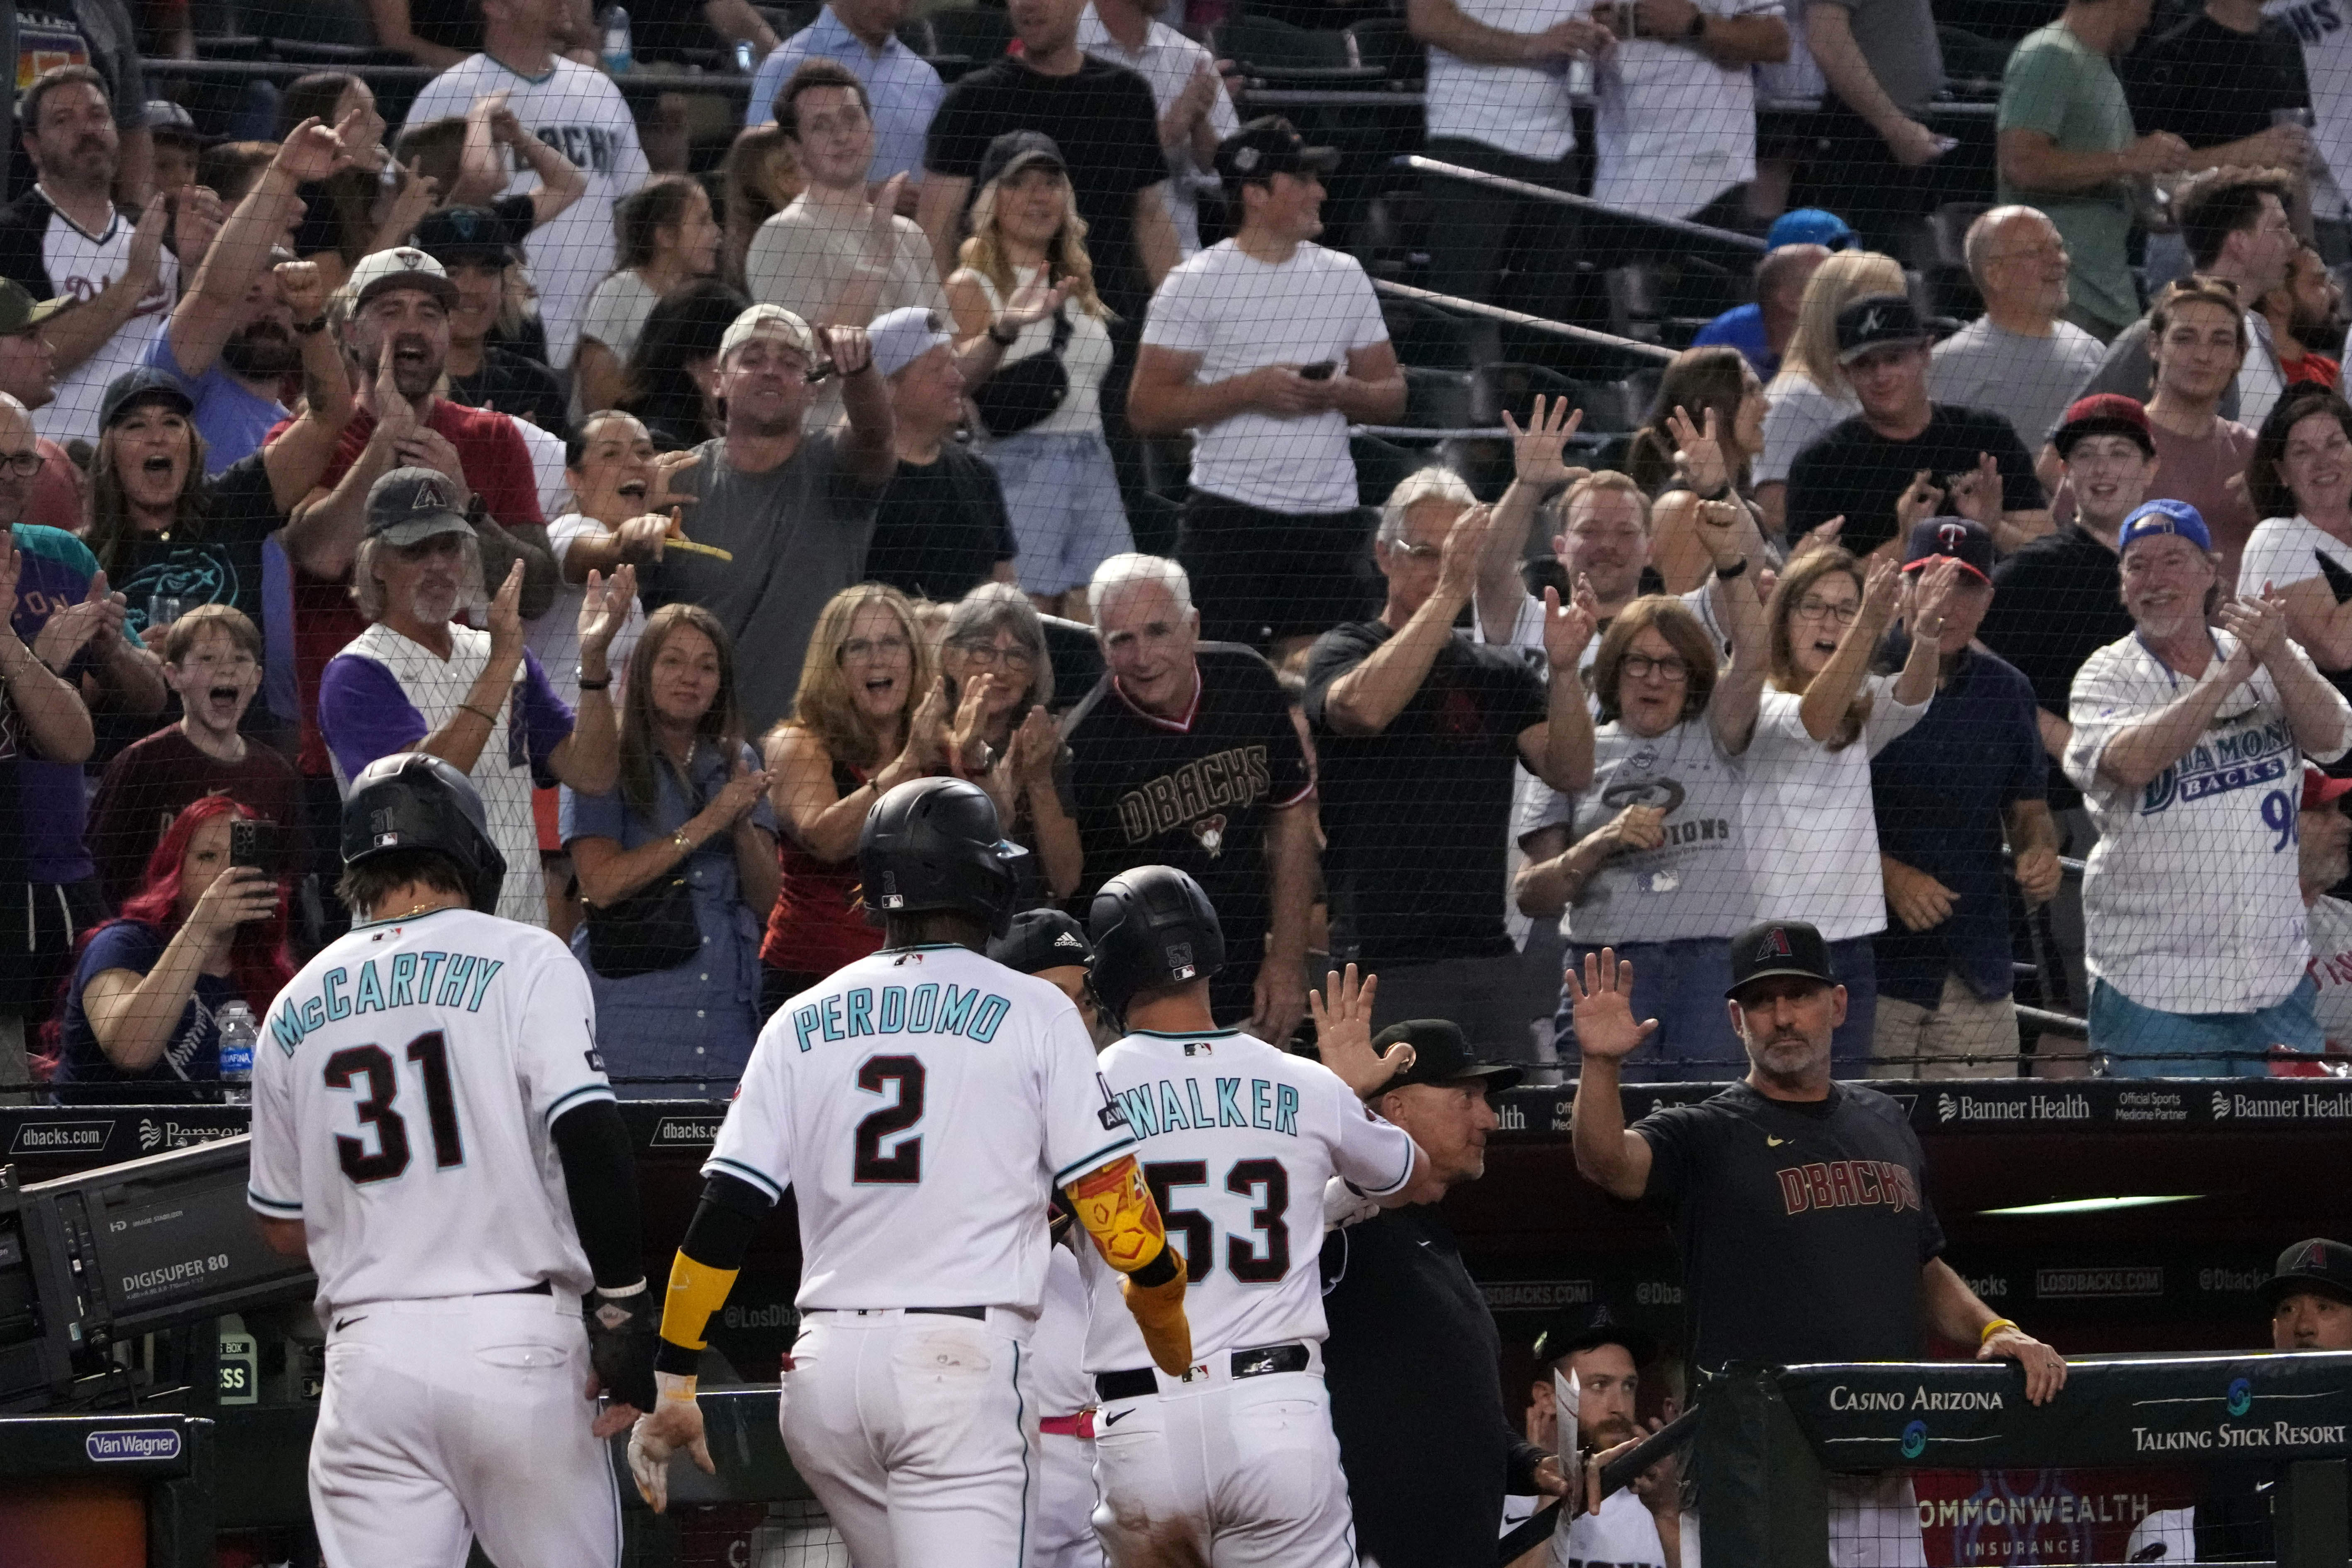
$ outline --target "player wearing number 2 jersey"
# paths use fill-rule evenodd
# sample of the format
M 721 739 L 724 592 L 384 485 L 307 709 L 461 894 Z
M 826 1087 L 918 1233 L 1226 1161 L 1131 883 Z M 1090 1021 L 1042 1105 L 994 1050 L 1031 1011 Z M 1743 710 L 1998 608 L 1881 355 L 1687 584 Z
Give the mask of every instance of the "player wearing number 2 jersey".
M 666 1503 L 667 1456 L 683 1446 L 708 1469 L 692 1378 L 709 1313 L 722 1304 L 756 1219 L 793 1187 L 802 1236 L 801 1328 L 784 1374 L 779 1415 L 786 1448 L 863 1568 L 1018 1568 L 1032 1500 L 1037 1412 L 1024 1397 L 1023 1355 L 1039 1310 L 1046 1264 L 1048 1194 L 1059 1186 L 1105 1256 L 1119 1268 L 1152 1358 L 1181 1370 L 1190 1362 L 1181 1260 L 1171 1251 L 1132 1154 L 1133 1137 L 1096 1076 L 1092 1042 L 1075 1005 L 1056 986 L 991 961 L 982 950 L 1010 924 L 1021 848 L 1004 842 L 991 798 L 964 781 L 931 778 L 898 785 L 869 812 L 858 850 L 865 897 L 885 919 L 887 945 L 783 1004 L 761 1035 L 704 1173 L 709 1185 L 673 1268 L 657 1353 L 661 1397 L 631 1440 L 631 1469 L 657 1509 Z
M 403 752 L 362 771 L 343 810 L 343 897 L 360 923 L 310 962 L 271 1005 L 255 1062 L 249 1202 L 279 1250 L 307 1253 L 318 1277 L 317 1311 L 328 1335 L 326 1384 L 310 1458 L 310 1498 L 325 1560 L 341 1568 L 460 1568 L 476 1536 L 502 1568 L 575 1568 L 619 1562 L 619 1507 L 601 1442 L 653 1403 L 651 1300 L 643 1276 L 637 1196 L 626 1136 L 594 1047 L 593 999 L 580 965 L 553 936 L 492 915 L 505 870 L 465 775 L 430 755 Z M 591 1400 L 600 1379 L 617 1401 L 600 1419 Z
M 1084 1365 L 1096 1383 L 1097 1531 L 1117 1568 L 1186 1561 L 1235 1568 L 1348 1568 L 1356 1562 L 1349 1508 L 1319 1361 L 1326 1331 L 1318 1268 L 1325 1184 L 1334 1173 L 1384 1206 L 1408 1201 L 1426 1163 L 1411 1136 L 1369 1111 L 1339 1071 L 1374 1089 L 1410 1061 L 1410 1047 L 1385 1062 L 1370 1048 L 1371 987 L 1333 976 L 1328 996 L 1313 998 L 1324 1067 L 1213 1022 L 1210 980 L 1224 958 L 1217 915 L 1192 878 L 1169 867 L 1143 867 L 1109 879 L 1092 900 L 1095 991 L 1130 1031 L 1101 1055 L 1100 1068 L 1140 1145 L 1143 1174 L 1186 1256 L 1195 1364 L 1181 1377 L 1154 1367 L 1117 1296 L 1117 1277 L 1082 1255 L 1093 1303 Z

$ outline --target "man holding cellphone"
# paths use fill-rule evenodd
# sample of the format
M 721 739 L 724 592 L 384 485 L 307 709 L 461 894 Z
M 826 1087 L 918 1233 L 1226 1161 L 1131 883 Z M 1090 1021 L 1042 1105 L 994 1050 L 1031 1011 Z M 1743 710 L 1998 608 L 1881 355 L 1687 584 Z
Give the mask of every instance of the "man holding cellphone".
M 1140 435 L 1197 434 L 1177 557 L 1192 582 L 1204 639 L 1244 642 L 1281 658 L 1330 625 L 1364 615 L 1368 584 L 1357 567 L 1366 530 L 1347 437 L 1349 422 L 1383 423 L 1402 415 L 1406 389 L 1376 298 L 1359 262 L 1318 245 L 1323 176 L 1338 166 L 1336 149 L 1309 147 L 1286 120 L 1265 116 L 1221 143 L 1216 163 L 1241 223 L 1237 234 L 1172 268 L 1151 301 L 1128 402 L 1128 420 Z

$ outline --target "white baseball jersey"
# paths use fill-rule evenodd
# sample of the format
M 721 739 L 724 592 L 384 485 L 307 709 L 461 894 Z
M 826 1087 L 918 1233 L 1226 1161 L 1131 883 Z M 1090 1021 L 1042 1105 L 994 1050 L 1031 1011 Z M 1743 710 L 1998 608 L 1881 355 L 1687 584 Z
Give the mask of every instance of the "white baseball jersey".
M 0 274 L 23 285 L 36 300 L 66 298 L 87 303 L 113 283 L 128 268 L 138 212 L 118 206 L 100 233 L 88 232 L 53 205 L 37 184 L 0 214 Z M 36 434 L 61 444 L 77 439 L 96 442 L 100 435 L 98 419 L 105 386 L 117 376 L 145 363 L 146 353 L 163 330 L 178 293 L 179 264 L 168 247 L 160 253 L 156 278 L 123 324 L 81 364 L 56 374 L 54 398 L 32 414 Z
M 1186 1035 L 1136 1031 L 1104 1051 L 1099 1066 L 1141 1147 L 1138 1153 L 1171 1240 L 1187 1258 L 1186 1313 L 1196 1363 L 1230 1350 L 1325 1339 L 1327 1331 L 1317 1265 L 1322 1239 L 1322 1194 L 1334 1173 L 1374 1196 L 1393 1194 L 1411 1177 L 1414 1150 L 1407 1133 L 1373 1114 L 1330 1070 L 1234 1029 Z M 1082 1256 L 1094 1301 L 1085 1365 L 1090 1373 L 1148 1367 L 1151 1359 L 1120 1295 L 1119 1276 L 1089 1248 Z
M 613 204 L 642 186 L 651 171 L 633 118 L 620 89 L 600 71 L 558 57 L 548 75 L 534 79 L 513 71 L 487 54 L 475 54 L 435 77 L 420 92 L 404 123 L 412 127 L 466 113 L 478 98 L 500 91 L 526 131 L 560 151 L 586 174 L 586 189 L 575 203 L 530 237 L 526 247 L 548 340 L 550 363 L 561 369 L 572 362 L 587 299 L 615 266 Z M 502 195 L 528 195 L 540 187 L 537 174 L 501 147 L 513 176 Z
M 1130 1150 L 1134 1140 L 1096 1074 L 1091 1041 L 1074 1005 L 1052 984 L 1013 971 L 958 945 L 887 950 L 852 963 L 783 1005 L 761 1035 L 703 1173 L 738 1177 L 775 1199 L 795 1189 L 803 1257 L 800 1310 L 978 1305 L 1039 1308 L 1046 1268 L 1048 1193 Z
M 2295 829 L 2303 762 L 2274 680 L 2263 668 L 2222 699 L 2218 714 L 2197 742 L 2142 789 L 2126 789 L 2099 772 L 2100 759 L 2118 732 L 2150 717 L 2195 684 L 2161 663 L 2136 634 L 2093 652 L 2074 678 L 2069 697 L 2073 733 L 2063 760 L 2066 776 L 2081 789 L 2099 837 L 2088 859 L 2084 889 L 2088 971 L 2144 1007 L 2186 1014 L 2252 1012 L 2282 1002 L 2302 979 L 2310 953 L 2299 884 Z M 2214 631 L 2212 660 L 2227 661 L 2238 645 L 2230 633 Z M 2352 708 L 2330 691 L 2338 718 L 2352 724 Z M 2309 667 L 2305 651 L 2288 642 L 2282 653 Z M 2346 750 L 2342 744 L 2310 760 L 2330 763 Z
M 594 1046 L 593 1004 L 586 976 L 567 948 L 547 931 L 463 908 L 353 930 L 311 960 L 271 1005 L 255 1052 L 249 1206 L 266 1217 L 304 1221 L 321 1318 L 353 1303 L 492 1294 L 547 1284 L 578 1295 L 593 1281 L 575 1230 L 550 1127 L 572 1106 L 614 1098 Z

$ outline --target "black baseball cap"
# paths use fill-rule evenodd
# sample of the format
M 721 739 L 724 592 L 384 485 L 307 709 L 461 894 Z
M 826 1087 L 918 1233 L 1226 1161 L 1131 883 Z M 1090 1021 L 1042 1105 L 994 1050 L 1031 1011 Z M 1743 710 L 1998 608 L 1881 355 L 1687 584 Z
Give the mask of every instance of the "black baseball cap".
M 2274 1311 L 2281 1300 L 2293 1294 L 2312 1290 L 2352 1304 L 2352 1246 L 2323 1237 L 2302 1240 L 2286 1248 L 2278 1258 L 2273 1276 L 2261 1289 L 2266 1305 Z
M 1413 1048 L 1415 1058 L 1412 1066 L 1390 1080 L 1379 1092 L 1416 1085 L 1442 1086 L 1474 1079 L 1482 1079 L 1489 1091 L 1509 1089 L 1520 1080 L 1524 1072 L 1517 1066 L 1476 1061 L 1460 1027 L 1449 1020 L 1417 1019 L 1400 1022 L 1380 1032 L 1371 1042 L 1374 1052 L 1384 1055 L 1395 1043 L 1406 1043 Z
M 1096 952 L 1081 923 L 1059 909 L 1043 908 L 1025 910 L 1014 916 L 1005 935 L 991 941 L 987 954 L 993 961 L 1026 974 L 1034 974 L 1050 968 L 1092 965 Z
M 108 384 L 102 397 L 100 421 L 101 429 L 111 428 L 120 419 L 134 409 L 154 402 L 168 405 L 184 416 L 194 414 L 194 400 L 176 379 L 153 367 L 140 367 L 119 375 Z
M 1015 130 L 1001 133 L 991 141 L 983 154 L 977 174 L 977 184 L 982 186 L 1013 176 L 1031 167 L 1044 166 L 1066 174 L 1066 163 L 1056 142 L 1044 132 L 1033 130 Z
M 1215 170 L 1226 183 L 1264 180 L 1276 174 L 1327 174 L 1338 169 L 1342 156 L 1336 147 L 1311 147 L 1288 120 L 1279 116 L 1266 116 L 1250 121 L 1219 144 L 1215 157 Z
M 1902 568 L 1906 574 L 1920 568 L 1927 562 L 1943 557 L 1956 559 L 1980 582 L 1989 584 L 1997 552 L 1990 533 L 1975 521 L 1953 515 L 1921 520 L 1912 527 Z
M 1622 1321 L 1604 1303 L 1597 1303 L 1563 1309 L 1549 1319 L 1534 1342 L 1533 1353 L 1538 1365 L 1549 1363 L 1563 1356 L 1602 1344 L 1615 1343 L 1626 1349 L 1638 1369 L 1654 1360 L 1660 1348 L 1654 1336 Z
M 460 261 L 482 261 L 503 267 L 514 258 L 507 239 L 507 224 L 498 214 L 486 207 L 462 205 L 441 208 L 429 214 L 416 224 L 412 243 L 445 266 Z
M 0 336 L 14 336 L 31 331 L 75 305 L 78 301 L 70 296 L 38 301 L 20 284 L 10 279 L 0 278 Z
M 1742 988 L 1758 980 L 1780 976 L 1797 976 L 1832 985 L 1838 984 L 1830 959 L 1827 943 L 1816 927 L 1804 921 L 1767 921 L 1753 925 L 1730 940 L 1731 984 L 1724 994 L 1736 1002 Z
M 406 547 L 444 533 L 473 533 L 473 530 L 463 512 L 463 500 L 454 483 L 437 470 L 405 466 L 387 472 L 373 483 L 367 497 L 363 537 L 382 539 L 394 547 Z
M 1893 343 L 1926 343 L 1934 337 L 1908 298 L 1898 293 L 1859 297 L 1840 310 L 1836 319 L 1838 361 L 1843 365 L 1874 348 Z

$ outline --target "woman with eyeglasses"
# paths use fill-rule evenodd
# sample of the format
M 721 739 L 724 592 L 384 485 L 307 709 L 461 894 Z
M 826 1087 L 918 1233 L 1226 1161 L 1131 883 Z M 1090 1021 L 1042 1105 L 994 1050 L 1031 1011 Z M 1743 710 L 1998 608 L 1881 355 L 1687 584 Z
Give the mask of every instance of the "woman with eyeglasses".
M 1833 548 L 1802 555 L 1784 572 L 1765 611 L 1769 682 L 1760 702 L 1748 767 L 1745 828 L 1756 918 L 1810 921 L 1821 931 L 1847 999 L 1846 1017 L 1832 1036 L 1832 1071 L 1838 1077 L 1860 1077 L 1872 1049 L 1875 1011 L 1874 936 L 1886 927 L 1886 905 L 1870 779 L 1870 759 L 1920 721 L 1936 694 L 1938 638 L 1959 567 L 1956 559 L 1940 558 L 1906 575 L 1891 558 L 1864 568 L 1850 552 Z M 1915 635 L 1899 673 L 1873 675 L 1873 662 L 1898 610 Z
M 907 597 L 887 585 L 866 582 L 837 593 L 819 614 L 801 673 L 793 716 L 773 726 L 763 741 L 771 801 L 781 829 L 781 882 L 761 949 L 761 1018 L 844 964 L 879 949 L 883 933 L 866 922 L 856 856 L 860 829 L 873 803 L 899 783 L 947 771 L 949 703 Z
M 1630 1081 L 1701 1080 L 1731 1075 L 1718 1060 L 1733 1048 L 1719 1000 L 1730 983 L 1727 940 L 1754 918 L 1741 805 L 1748 749 L 1767 668 L 1763 607 L 1744 574 L 1737 502 L 1700 502 L 1699 533 L 1711 559 L 1732 574 L 1716 587 L 1715 611 L 1733 644 L 1729 664 L 1719 669 L 1716 639 L 1681 599 L 1662 595 L 1637 597 L 1615 616 L 1600 643 L 1589 677 L 1599 711 L 1593 783 L 1577 797 L 1541 786 L 1524 794 L 1516 832 L 1527 859 L 1512 883 L 1517 907 L 1531 918 L 1561 918 L 1568 972 L 1581 973 L 1584 956 L 1607 945 L 1633 966 L 1635 1016 L 1658 1018 L 1661 1027 L 1625 1067 Z M 1574 1051 L 1570 998 L 1563 993 L 1554 1027 L 1563 1060 Z M 1578 585 L 1590 612 L 1591 584 Z
M 1055 681 L 1039 616 L 1019 588 L 993 582 L 971 590 L 949 611 L 940 659 L 947 700 L 955 715 L 948 734 L 950 770 L 985 788 L 995 801 L 1008 837 L 1030 848 L 1044 883 L 1034 902 L 1060 901 L 1076 890 L 1084 865 L 1077 828 L 1063 800 L 1068 752 L 1047 712 Z

